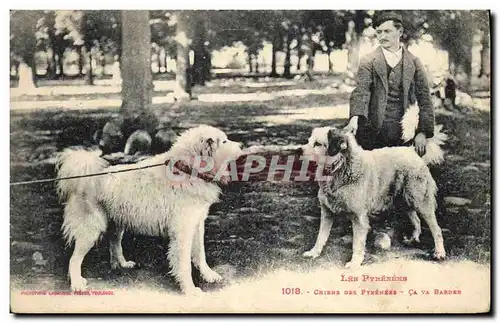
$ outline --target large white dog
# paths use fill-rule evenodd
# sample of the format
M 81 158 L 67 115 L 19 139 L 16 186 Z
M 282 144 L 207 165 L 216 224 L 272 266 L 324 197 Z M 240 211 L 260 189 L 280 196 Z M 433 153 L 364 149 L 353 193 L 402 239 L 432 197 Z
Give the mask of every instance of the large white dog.
M 69 273 L 72 290 L 81 290 L 86 288 L 87 281 L 81 276 L 81 267 L 84 257 L 102 234 L 107 231 L 110 237 L 110 252 L 111 266 L 129 268 L 136 266 L 133 261 L 127 261 L 123 254 L 121 243 L 124 230 L 128 229 L 140 234 L 168 236 L 170 241 L 168 257 L 172 273 L 180 285 L 181 290 L 185 293 L 196 293 L 202 291 L 194 285 L 191 274 L 191 260 L 199 270 L 202 276 L 208 282 L 221 281 L 221 276 L 211 269 L 206 262 L 204 244 L 204 221 L 207 216 L 210 205 L 217 201 L 221 191 L 217 182 L 204 180 L 200 178 L 188 176 L 182 181 L 178 181 L 168 175 L 167 166 L 158 166 L 134 171 L 60 181 L 57 186 L 60 197 L 67 200 L 64 212 L 63 231 L 68 243 L 74 242 L 74 249 L 69 265 Z M 182 133 L 169 151 L 133 165 L 123 165 L 111 166 L 103 159 L 99 157 L 99 152 L 82 149 L 68 149 L 61 153 L 57 161 L 57 174 L 58 178 L 121 170 L 152 165 L 179 158 L 195 158 L 199 156 L 210 157 L 214 165 L 214 171 L 225 167 L 228 162 L 241 154 L 241 144 L 228 140 L 226 133 L 211 126 L 199 126 Z
M 427 141 L 426 153 L 420 158 L 413 147 L 393 147 L 370 150 L 363 150 L 358 144 L 351 130 L 330 127 L 314 128 L 308 142 L 303 148 L 304 155 L 316 160 L 325 159 L 325 167 L 330 176 L 319 182 L 318 198 L 321 206 L 321 219 L 319 231 L 314 247 L 302 255 L 306 257 L 315 258 L 320 255 L 329 235 L 333 222 L 333 217 L 338 214 L 345 214 L 351 219 L 353 227 L 353 252 L 351 261 L 345 267 L 359 267 L 364 260 L 366 238 L 370 227 L 369 215 L 391 208 L 394 198 L 402 198 L 406 203 L 406 212 L 414 226 L 412 239 L 418 242 L 421 230 L 420 216 L 427 222 L 435 242 L 434 259 L 444 259 L 446 255 L 442 233 L 435 216 L 436 202 L 435 198 L 437 187 L 427 165 L 441 163 L 444 157 L 441 147 L 448 137 L 442 131 L 442 126 L 437 124 L 434 136 Z M 403 140 L 407 141 L 413 138 L 418 120 L 418 107 L 412 106 L 407 112 L 402 122 L 403 130 Z

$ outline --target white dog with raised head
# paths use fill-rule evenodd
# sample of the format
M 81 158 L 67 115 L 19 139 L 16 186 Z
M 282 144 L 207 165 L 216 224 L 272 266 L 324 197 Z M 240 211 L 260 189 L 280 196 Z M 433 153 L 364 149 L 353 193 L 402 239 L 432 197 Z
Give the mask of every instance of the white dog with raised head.
M 441 131 L 443 126 L 437 125 L 435 131 L 434 137 L 428 139 L 425 154 L 420 158 L 413 147 L 393 147 L 370 150 L 364 150 L 359 146 L 350 130 L 331 127 L 314 128 L 308 142 L 303 148 L 303 154 L 317 160 L 326 159 L 325 168 L 329 175 L 325 181 L 319 181 L 318 196 L 321 208 L 321 219 L 319 231 L 314 247 L 302 255 L 306 257 L 315 258 L 320 255 L 329 235 L 333 221 L 333 217 L 338 214 L 345 214 L 352 220 L 353 230 L 353 252 L 351 261 L 345 267 L 359 267 L 364 260 L 366 238 L 370 227 L 369 215 L 391 208 L 394 198 L 400 198 L 406 202 L 407 213 L 414 227 L 412 239 L 417 242 L 421 233 L 421 226 L 419 216 L 425 220 L 429 227 L 435 243 L 434 258 L 443 259 L 446 255 L 444 247 L 442 233 L 435 216 L 436 202 L 436 184 L 427 165 L 440 163 L 443 159 L 442 145 L 448 137 Z M 413 137 L 418 119 L 418 107 L 411 107 L 403 121 L 403 138 L 406 142 Z
M 220 281 L 222 277 L 210 268 L 205 260 L 204 235 L 204 221 L 207 216 L 210 205 L 217 201 L 221 192 L 218 182 L 187 176 L 182 182 L 168 176 L 166 165 L 121 173 L 58 181 L 58 194 L 67 201 L 64 210 L 63 232 L 68 243 L 74 242 L 74 250 L 69 263 L 69 273 L 72 290 L 84 290 L 88 284 L 81 274 L 81 267 L 84 257 L 103 233 L 108 232 L 110 239 L 110 252 L 111 266 L 130 268 L 135 266 L 134 262 L 125 260 L 121 244 L 122 237 L 125 229 L 141 234 L 157 236 L 168 236 L 170 242 L 168 255 L 171 271 L 184 293 L 194 293 L 202 291 L 194 285 L 191 274 L 191 260 L 200 271 L 202 277 L 208 282 Z M 240 144 L 229 140 L 224 132 L 216 128 L 208 126 L 199 126 L 182 133 L 169 151 L 132 165 L 121 165 L 111 166 L 103 159 L 99 157 L 99 152 L 82 149 L 68 149 L 61 153 L 57 161 L 57 178 L 105 172 L 111 172 L 156 164 L 181 158 L 193 159 L 199 156 L 210 157 L 216 170 L 223 168 L 242 153 Z

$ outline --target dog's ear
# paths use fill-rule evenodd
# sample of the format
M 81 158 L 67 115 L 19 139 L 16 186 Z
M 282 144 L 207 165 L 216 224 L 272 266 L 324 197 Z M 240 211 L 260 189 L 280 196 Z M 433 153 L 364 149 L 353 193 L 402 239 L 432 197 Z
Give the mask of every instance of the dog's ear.
M 206 143 L 208 147 L 207 146 L 208 154 L 209 156 L 213 156 L 213 154 L 214 146 L 213 148 L 214 140 L 211 138 L 209 138 L 205 140 Z
M 330 129 L 327 134 L 328 143 L 327 154 L 327 155 L 332 156 L 334 156 L 340 152 L 347 149 L 348 145 L 346 140 L 342 134 L 337 130 L 333 129 Z
M 336 143 L 335 136 L 332 129 L 330 129 L 327 134 L 328 147 L 327 151 L 327 155 L 332 156 L 333 156 L 339 152 L 335 150 Z
M 101 141 L 102 135 L 102 129 L 100 129 L 96 131 L 93 135 L 93 140 L 95 144 L 99 144 L 100 139 Z

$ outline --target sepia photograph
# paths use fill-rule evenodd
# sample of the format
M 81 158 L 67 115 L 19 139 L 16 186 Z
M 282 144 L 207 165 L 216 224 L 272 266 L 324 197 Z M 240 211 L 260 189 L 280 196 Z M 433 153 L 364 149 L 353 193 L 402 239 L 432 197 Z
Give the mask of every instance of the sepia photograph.
M 9 248 L 10 314 L 102 313 L 127 314 L 307 314 L 314 313 L 337 314 L 486 314 L 492 311 L 492 221 L 491 14 L 490 10 L 318 10 L 26 10 L 10 9 L 9 13 L 10 53 L 9 123 L 10 127 Z

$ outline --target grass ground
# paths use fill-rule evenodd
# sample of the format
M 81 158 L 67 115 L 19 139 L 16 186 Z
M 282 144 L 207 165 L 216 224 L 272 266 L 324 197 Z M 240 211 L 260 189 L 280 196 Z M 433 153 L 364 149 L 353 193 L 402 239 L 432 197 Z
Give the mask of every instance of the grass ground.
M 302 259 L 300 255 L 314 244 L 319 225 L 319 206 L 315 197 L 317 189 L 313 183 L 235 183 L 226 188 L 221 202 L 212 207 L 206 223 L 206 246 L 208 263 L 227 276 L 239 279 L 257 277 L 279 269 L 306 272 L 340 265 L 350 257 L 351 247 L 345 240 L 350 231 L 349 223 L 341 218 L 336 221 L 323 255 L 314 261 Z M 481 264 L 489 264 L 491 257 L 491 218 L 490 207 L 491 179 L 490 152 L 491 125 L 489 112 L 477 111 L 469 114 L 437 114 L 437 122 L 443 124 L 450 137 L 447 147 L 447 162 L 434 172 L 440 192 L 437 219 L 443 229 L 446 249 L 452 261 L 471 261 Z M 311 95 L 300 97 L 283 97 L 271 102 L 212 103 L 192 101 L 174 109 L 166 105 L 157 106 L 158 114 L 176 130 L 180 131 L 199 123 L 211 124 L 225 130 L 231 139 L 243 142 L 247 146 L 254 144 L 292 144 L 305 143 L 313 127 L 345 123 L 345 111 L 335 111 L 348 103 L 348 93 L 336 95 Z M 63 206 L 57 201 L 53 183 L 11 187 L 10 194 L 11 283 L 13 288 L 64 290 L 68 288 L 66 274 L 71 248 L 65 246 L 60 233 Z M 91 145 L 92 133 L 119 112 L 115 109 L 98 109 L 90 111 L 57 111 L 11 112 L 10 162 L 11 182 L 54 177 L 53 165 L 42 161 L 66 147 L 74 145 Z M 176 292 L 176 286 L 167 274 L 168 268 L 166 257 L 167 245 L 161 238 L 142 236 L 127 232 L 124 239 L 124 254 L 141 265 L 138 269 L 123 271 L 110 271 L 106 240 L 102 241 L 87 255 L 83 267 L 83 276 L 89 278 L 89 282 L 110 289 L 142 286 Z M 412 248 L 397 246 L 390 252 L 376 252 L 372 247 L 367 263 L 379 264 L 394 258 L 423 259 L 433 246 L 430 233 L 425 224 L 420 246 Z M 467 206 L 449 205 L 444 197 L 461 197 L 471 200 Z M 47 262 L 44 266 L 35 266 L 30 258 L 35 251 L 40 251 Z M 228 88 L 220 85 L 210 88 L 211 93 L 229 92 Z M 196 272 L 193 279 L 204 289 L 219 289 L 200 282 Z M 258 89 L 264 92 L 276 90 L 272 87 Z M 322 80 L 315 84 L 318 88 L 326 86 Z M 409 223 L 403 222 L 404 227 L 411 230 Z M 295 89 L 302 85 L 289 85 Z

